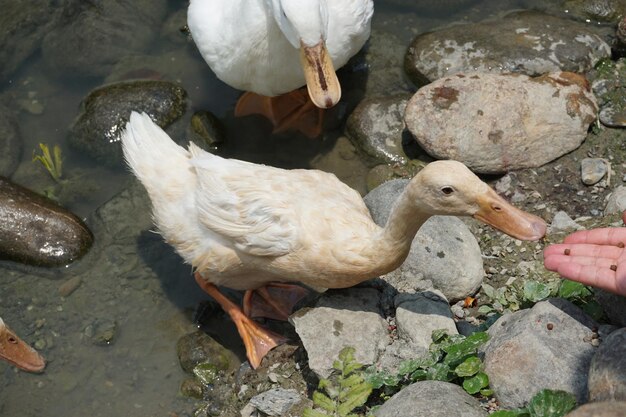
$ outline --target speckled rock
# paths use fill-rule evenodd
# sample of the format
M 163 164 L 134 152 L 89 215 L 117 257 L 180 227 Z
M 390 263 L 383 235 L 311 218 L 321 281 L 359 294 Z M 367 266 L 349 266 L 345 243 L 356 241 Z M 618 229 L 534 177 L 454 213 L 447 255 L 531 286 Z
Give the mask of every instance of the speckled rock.
M 62 17 L 56 30 L 48 32 L 43 41 L 42 50 L 43 59 L 53 74 L 65 78 L 81 76 L 86 77 L 104 77 L 121 58 L 144 50 L 156 36 L 167 11 L 167 0 L 102 0 L 97 2 L 67 1 L 62 6 Z
M 626 415 L 626 401 L 606 401 L 604 402 L 597 402 L 584 404 L 566 415 L 565 417 L 622 417 Z
M 0 176 L 10 177 L 15 171 L 19 163 L 22 151 L 22 141 L 17 122 L 8 108 L 0 104 L 0 148 L 2 151 L 0 155 Z
M 406 163 L 408 158 L 403 149 L 404 117 L 405 108 L 410 96 L 406 94 L 381 98 L 372 98 L 361 101 L 347 120 L 346 130 L 347 135 L 356 146 L 378 163 Z
M 581 161 L 581 179 L 585 185 L 592 185 L 596 184 L 602 180 L 606 175 L 608 171 L 609 167 L 608 161 L 602 158 L 583 158 Z
M 0 176 L 0 258 L 37 266 L 61 266 L 69 264 L 81 257 L 88 251 L 93 242 L 93 235 L 83 221 L 73 214 L 50 200 L 16 184 Z
M 522 407 L 539 391 L 546 388 L 565 390 L 575 395 L 579 404 L 587 401 L 587 375 L 591 360 L 597 349 L 591 342 L 597 324 L 580 309 L 564 299 L 550 299 L 536 304 L 531 308 L 502 316 L 489 329 L 490 339 L 482 349 L 484 353 L 484 369 L 490 379 L 490 386 L 494 391 L 496 397 L 502 406 L 508 408 Z
M 619 213 L 621 213 L 626 210 L 626 187 L 620 185 L 613 190 L 609 196 L 607 202 L 604 212 L 605 215 Z
M 186 106 L 186 91 L 178 85 L 167 81 L 134 81 L 116 83 L 101 87 L 91 92 L 83 101 L 83 110 L 71 128 L 69 142 L 73 147 L 109 166 L 122 166 L 123 159 L 120 141 L 120 136 L 128 121 L 131 111 L 146 112 L 160 126 L 164 128 L 179 118 L 184 113 Z
M 602 401 L 626 401 L 626 328 L 622 328 L 611 333 L 603 341 L 592 359 L 588 378 L 589 400 L 593 402 Z
M 586 137 L 589 125 L 595 120 L 598 108 L 594 97 L 584 77 L 570 72 L 557 72 L 534 78 L 523 75 L 474 73 L 458 74 L 438 80 L 420 89 L 411 99 L 406 107 L 405 120 L 408 128 L 424 150 L 437 159 L 455 159 L 464 163 L 475 172 L 493 174 L 533 167 L 538 167 L 576 149 Z
M 451 383 L 440 381 L 420 381 L 406 387 L 393 396 L 375 411 L 374 416 L 379 417 L 448 417 L 452 416 L 475 417 L 485 417 L 489 414 L 482 409 L 478 400 L 469 395 L 459 386 Z
M 530 75 L 536 75 L 559 70 L 565 71 L 582 72 L 588 71 L 600 58 L 611 57 L 610 46 L 585 24 L 532 11 L 512 12 L 502 18 L 475 24 L 458 25 L 442 30 L 419 35 L 410 45 L 405 60 L 405 71 L 416 84 L 423 84 L 425 80 L 432 81 L 451 74 L 474 71 L 503 73 L 514 72 Z
M 449 301 L 456 301 L 474 293 L 481 285 L 484 274 L 482 256 L 478 242 L 467 226 L 459 218 L 451 216 L 433 216 L 417 232 L 406 260 L 399 268 L 381 277 L 400 292 L 411 292 L 433 288 L 442 292 Z M 406 186 L 408 180 L 399 179 L 386 182 L 366 195 L 364 200 L 375 222 L 381 226 L 385 224 L 393 204 Z

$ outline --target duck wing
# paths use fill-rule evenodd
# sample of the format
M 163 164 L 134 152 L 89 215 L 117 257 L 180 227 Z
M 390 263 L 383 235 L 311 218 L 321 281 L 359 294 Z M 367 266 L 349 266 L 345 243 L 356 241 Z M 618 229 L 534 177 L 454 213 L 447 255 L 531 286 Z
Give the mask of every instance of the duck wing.
M 281 256 L 291 252 L 298 247 L 298 219 L 292 202 L 288 201 L 288 193 L 278 191 L 289 181 L 285 176 L 285 170 L 224 158 L 204 152 L 191 143 L 189 149 L 192 157 L 190 161 L 196 171 L 198 183 L 196 191 L 196 200 L 199 222 L 205 227 L 227 239 L 240 251 L 257 256 Z

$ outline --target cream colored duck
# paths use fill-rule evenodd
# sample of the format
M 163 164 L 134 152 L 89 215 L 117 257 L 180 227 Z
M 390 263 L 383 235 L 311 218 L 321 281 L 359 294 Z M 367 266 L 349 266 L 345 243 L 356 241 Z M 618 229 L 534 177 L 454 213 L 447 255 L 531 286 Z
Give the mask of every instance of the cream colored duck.
M 271 97 L 290 92 L 306 85 L 312 102 L 319 108 L 333 107 L 341 98 L 341 88 L 334 71 L 341 67 L 362 48 L 370 34 L 370 23 L 373 12 L 373 0 L 190 0 L 187 21 L 192 37 L 202 56 L 220 80 L 235 88 Z M 238 106 L 237 114 L 261 113 L 266 115 L 277 125 L 294 119 L 305 110 L 283 109 L 285 101 L 256 104 L 251 104 L 249 96 L 245 96 Z M 279 131 L 292 126 L 277 126 Z
M 21 369 L 30 372 L 42 372 L 45 366 L 45 361 L 41 355 L 18 337 L 12 330 L 5 325 L 4 321 L 0 317 L 0 359 L 4 360 Z
M 432 215 L 473 216 L 519 239 L 533 240 L 543 237 L 546 227 L 544 221 L 510 205 L 462 164 L 454 161 L 439 161 L 429 164 L 414 177 L 396 202 L 386 225 L 382 228 L 374 223 L 360 195 L 331 174 L 315 170 L 285 170 L 221 157 L 205 152 L 192 143 L 185 149 L 177 145 L 146 115 L 133 112 L 122 136 L 124 155 L 130 167 L 146 188 L 152 201 L 155 222 L 163 236 L 194 269 L 197 282 L 222 305 L 236 324 L 244 342 L 251 365 L 257 367 L 266 352 L 281 341 L 276 335 L 267 332 L 242 313 L 240 309 L 218 292 L 216 285 L 239 290 L 259 290 L 262 297 L 267 296 L 266 285 L 276 282 L 294 282 L 317 288 L 345 288 L 393 270 L 405 260 L 417 230 Z

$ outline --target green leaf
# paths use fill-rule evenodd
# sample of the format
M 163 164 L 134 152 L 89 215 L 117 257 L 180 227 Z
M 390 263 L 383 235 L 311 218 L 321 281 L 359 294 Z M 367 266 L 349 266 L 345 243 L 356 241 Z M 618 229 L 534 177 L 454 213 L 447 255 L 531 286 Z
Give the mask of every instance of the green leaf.
M 324 394 L 318 391 L 314 391 L 312 395 L 312 399 L 315 405 L 318 407 L 330 412 L 334 412 L 336 407 L 336 403 L 330 398 Z
M 360 374 L 354 373 L 356 374 L 352 374 L 346 378 L 340 379 L 339 382 L 340 387 L 345 388 L 349 388 L 357 385 L 363 383 L 363 376 Z
M 474 355 L 479 347 L 485 343 L 490 338 L 486 332 L 476 332 L 471 335 L 460 342 L 449 346 L 443 349 L 446 351 L 447 355 L 444 360 L 445 363 L 451 366 L 455 366 L 462 362 L 467 356 Z
M 488 416 L 491 417 L 529 417 L 529 412 L 525 409 L 518 409 L 514 410 L 500 410 L 496 411 Z
M 350 390 L 345 397 L 342 402 L 337 408 L 339 416 L 343 417 L 352 412 L 356 408 L 362 406 L 367 400 L 372 391 L 372 387 L 368 383 L 364 383 Z
M 598 321 L 603 317 L 605 313 L 603 307 L 595 300 L 591 300 L 579 306 L 586 313 L 591 316 L 594 320 Z
M 480 394 L 485 397 L 488 397 L 493 395 L 494 393 L 493 389 L 485 388 L 480 390 Z
M 436 329 L 438 330 L 434 330 L 431 334 L 431 338 L 434 343 L 436 343 L 440 342 L 444 339 L 449 336 L 448 334 L 448 330 L 446 329 Z
M 489 385 L 489 380 L 487 375 L 483 372 L 480 372 L 471 378 L 465 379 L 462 384 L 465 391 L 472 395 L 478 393 L 482 389 Z
M 475 375 L 480 369 L 482 363 L 480 359 L 476 356 L 469 357 L 454 369 L 455 374 L 461 377 L 467 377 Z
M 531 417 L 561 417 L 565 415 L 576 407 L 576 399 L 572 394 L 565 391 L 544 389 L 535 395 L 530 401 L 527 407 Z
M 591 291 L 584 285 L 578 282 L 573 281 L 569 280 L 562 280 L 558 290 L 558 296 L 564 298 L 568 299 L 577 298 L 583 298 L 592 295 Z
M 549 286 L 541 282 L 529 280 L 524 283 L 523 294 L 524 299 L 531 302 L 536 302 L 540 301 L 549 297 L 551 292 Z
M 418 369 L 410 375 L 410 379 L 413 381 L 422 381 L 428 379 L 429 373 L 427 369 Z
M 442 363 L 438 363 L 428 368 L 427 373 L 427 379 L 432 380 L 449 381 L 453 379 L 453 375 L 448 365 Z
M 495 295 L 495 291 L 493 286 L 489 285 L 490 284 L 483 283 L 482 286 L 483 291 L 488 298 L 493 299 L 494 299 Z
M 329 417 L 329 415 L 325 413 L 315 410 L 308 408 L 303 411 L 302 417 Z
M 478 313 L 481 314 L 487 314 L 493 311 L 493 309 L 490 305 L 484 304 L 485 305 L 481 305 L 478 309 Z

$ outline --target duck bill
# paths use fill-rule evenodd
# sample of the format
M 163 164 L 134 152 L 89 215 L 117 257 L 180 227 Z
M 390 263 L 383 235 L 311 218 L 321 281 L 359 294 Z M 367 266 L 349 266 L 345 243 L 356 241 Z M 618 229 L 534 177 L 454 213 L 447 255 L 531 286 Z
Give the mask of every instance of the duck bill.
M 41 355 L 18 337 L 16 334 L 7 327 L 5 327 L 0 333 L 0 358 L 23 370 L 30 372 L 42 372 L 45 367 L 45 361 Z
M 475 218 L 515 238 L 522 240 L 537 240 L 543 237 L 546 232 L 546 224 L 544 220 L 536 216 L 518 209 L 507 202 L 493 190 L 489 188 L 488 192 L 478 199 L 479 208 L 478 212 L 474 214 Z
M 341 88 L 335 72 L 333 64 L 324 42 L 321 39 L 319 43 L 313 46 L 307 46 L 301 43 L 300 52 L 300 57 L 305 77 L 308 92 L 311 99 L 316 106 L 320 108 L 329 108 L 335 105 L 341 99 Z

